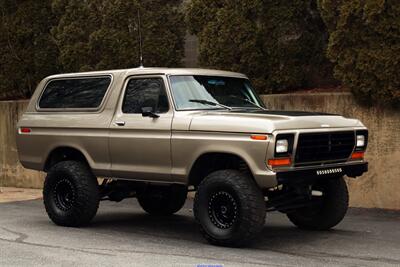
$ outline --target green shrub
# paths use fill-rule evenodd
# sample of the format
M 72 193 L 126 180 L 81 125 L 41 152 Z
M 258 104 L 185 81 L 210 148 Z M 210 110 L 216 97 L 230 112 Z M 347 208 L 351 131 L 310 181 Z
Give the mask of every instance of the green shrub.
M 268 0 L 264 2 L 261 21 L 262 29 L 261 33 L 262 37 L 263 51 L 266 58 L 268 73 L 268 86 L 278 90 L 287 88 L 292 89 L 308 87 L 314 87 L 330 85 L 335 83 L 332 76 L 332 66 L 327 59 L 325 55 L 325 51 L 328 39 L 328 34 L 325 26 L 319 14 L 317 4 L 315 0 L 304 0 L 282 1 Z
M 60 49 L 60 61 L 65 71 L 77 71 L 135 67 L 139 66 L 139 52 L 137 12 L 140 8 L 142 26 L 144 66 L 180 66 L 184 52 L 183 48 L 185 32 L 185 27 L 182 21 L 183 16 L 178 7 L 179 1 L 172 1 L 150 0 L 146 1 L 130 0 L 115 0 L 111 1 L 99 0 L 80 1 L 76 0 L 55 0 L 53 7 L 55 12 L 60 14 L 59 24 L 54 28 L 53 33 Z
M 340 0 L 318 0 L 322 16 L 330 32 L 328 51 L 328 56 L 335 66 L 334 71 L 336 77 L 342 81 L 344 85 L 350 88 L 355 95 L 362 100 L 372 103 L 390 104 L 400 107 L 400 77 L 399 73 L 400 65 L 400 2 L 396 0 L 354 0 L 350 1 Z
M 58 23 L 53 27 L 51 32 L 57 44 L 60 53 L 59 57 L 59 61 L 63 72 L 76 72 L 82 70 L 89 69 L 88 64 L 90 57 L 88 44 L 90 35 L 97 27 L 95 17 L 100 15 L 97 13 L 91 13 L 88 1 L 74 0 L 53 0 L 52 7 L 53 12 L 57 18 Z
M 199 36 L 199 63 L 201 66 L 243 72 L 253 78 L 256 85 L 261 86 L 265 85 L 265 79 L 261 62 L 264 61 L 258 40 L 259 36 L 259 29 L 257 23 L 258 13 L 261 1 L 225 1 L 193 0 L 189 7 L 187 19 L 190 32 Z
M 37 84 L 43 77 L 58 72 L 57 64 L 58 50 L 49 33 L 51 27 L 55 24 L 55 19 L 51 11 L 50 1 L 43 0 L 39 1 L 35 0 L 16 1 L 8 0 L 0 0 L 0 60 L 0 98 L 18 98 L 29 97 L 34 90 Z
M 262 92 L 301 88 L 335 82 L 331 75 L 331 65 L 324 55 L 325 48 L 328 36 L 324 24 L 319 15 L 315 0 L 277 1 L 270 0 L 260 1 L 246 0 L 242 1 L 214 0 L 193 0 L 189 5 L 187 12 L 187 21 L 190 32 L 198 36 L 199 40 L 199 61 L 202 66 L 225 69 L 243 72 L 249 75 L 255 83 L 256 87 Z
M 61 72 L 71 72 L 118 68 L 127 68 L 139 66 L 139 51 L 137 10 L 141 11 L 142 23 L 144 59 L 145 66 L 180 66 L 184 53 L 185 23 L 180 0 L 163 1 L 159 0 L 148 0 L 144 1 L 134 0 L 86 0 L 0 0 L 0 99 L 30 97 L 38 82 L 46 76 Z

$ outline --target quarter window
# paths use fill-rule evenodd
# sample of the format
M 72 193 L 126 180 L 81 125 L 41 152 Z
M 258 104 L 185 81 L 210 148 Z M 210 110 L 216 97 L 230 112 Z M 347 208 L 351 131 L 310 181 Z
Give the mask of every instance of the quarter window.
M 40 100 L 39 105 L 40 108 L 69 109 L 74 108 L 80 109 L 89 108 L 97 108 L 101 105 L 102 101 L 111 82 L 111 78 L 107 76 L 107 77 L 80 78 L 62 79 L 53 80 L 49 82 L 44 91 Z
M 123 113 L 142 113 L 142 108 L 147 107 L 151 107 L 155 113 L 166 113 L 169 109 L 168 100 L 165 89 L 164 82 L 162 78 L 139 78 L 137 79 L 131 79 L 128 83 L 126 90 L 122 108 Z

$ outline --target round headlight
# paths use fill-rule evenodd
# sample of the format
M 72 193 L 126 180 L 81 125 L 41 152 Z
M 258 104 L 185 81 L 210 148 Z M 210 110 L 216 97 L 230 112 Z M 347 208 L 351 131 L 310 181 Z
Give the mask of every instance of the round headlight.
M 365 136 L 363 135 L 357 135 L 356 138 L 356 147 L 364 147 L 365 145 Z
M 288 151 L 288 140 L 284 139 L 279 139 L 281 140 L 277 140 L 276 145 L 276 153 L 287 153 Z

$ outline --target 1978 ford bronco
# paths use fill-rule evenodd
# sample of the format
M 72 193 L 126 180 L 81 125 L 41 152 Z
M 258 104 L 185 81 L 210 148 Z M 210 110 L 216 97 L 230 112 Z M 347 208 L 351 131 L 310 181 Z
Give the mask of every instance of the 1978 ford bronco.
M 57 75 L 45 78 L 39 85 L 18 125 L 17 140 L 20 162 L 27 168 L 47 172 L 43 191 L 45 208 L 51 220 L 58 225 L 76 227 L 88 224 L 95 215 L 101 200 L 120 201 L 125 198 L 135 197 L 146 212 L 153 215 L 171 215 L 180 210 L 186 201 L 188 191 L 196 191 L 194 202 L 194 215 L 205 238 L 212 244 L 228 246 L 241 246 L 254 239 L 263 227 L 267 211 L 286 212 L 288 219 L 301 228 L 319 230 L 331 229 L 342 220 L 348 208 L 348 192 L 343 176 L 356 177 L 367 171 L 367 163 L 364 158 L 369 132 L 360 121 L 331 114 L 268 110 L 255 92 L 246 76 L 238 73 L 201 69 L 137 68 L 132 69 Z

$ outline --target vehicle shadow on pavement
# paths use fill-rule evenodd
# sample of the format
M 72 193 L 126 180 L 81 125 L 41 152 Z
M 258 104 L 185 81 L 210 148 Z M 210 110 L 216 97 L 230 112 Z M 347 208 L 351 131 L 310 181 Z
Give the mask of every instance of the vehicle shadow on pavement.
M 300 244 L 304 246 L 308 244 L 313 245 L 314 242 L 319 243 L 323 240 L 328 240 L 336 236 L 342 236 L 342 235 L 347 237 L 356 236 L 360 234 L 355 231 L 344 230 L 338 229 L 333 229 L 326 231 L 313 231 L 303 230 L 291 225 L 284 225 L 280 226 L 272 225 L 268 225 L 268 221 L 263 230 L 260 234 L 260 237 L 254 245 L 254 247 L 262 248 L 287 250 L 292 246 L 294 248 Z
M 176 214 L 171 216 L 154 216 L 147 214 L 144 212 L 138 212 L 134 211 L 131 213 L 111 212 L 100 214 L 99 213 L 89 227 L 101 231 L 117 231 L 128 236 L 129 235 L 135 236 L 139 235 L 150 236 L 161 238 L 165 238 L 205 243 L 204 242 L 198 230 L 198 226 L 193 216 Z
M 161 238 L 168 238 L 166 239 L 206 244 L 199 231 L 198 226 L 193 216 L 193 212 L 184 211 L 172 216 L 153 216 L 141 211 L 133 210 L 132 212 L 116 211 L 98 214 L 92 223 L 90 227 L 94 230 L 102 232 L 117 231 L 122 235 L 127 236 L 132 235 L 132 237 L 139 235 Z M 331 235 L 358 236 L 358 232 L 336 229 L 321 232 L 301 230 L 294 226 L 288 224 L 280 225 L 276 222 L 269 222 L 268 217 L 263 230 L 259 235 L 256 241 L 251 244 L 250 248 L 270 250 L 287 250 L 291 245 L 295 246 L 299 244 L 313 244 L 313 242 L 319 242 L 324 239 L 329 239 Z M 283 214 L 281 215 L 275 215 L 279 220 L 284 221 Z

